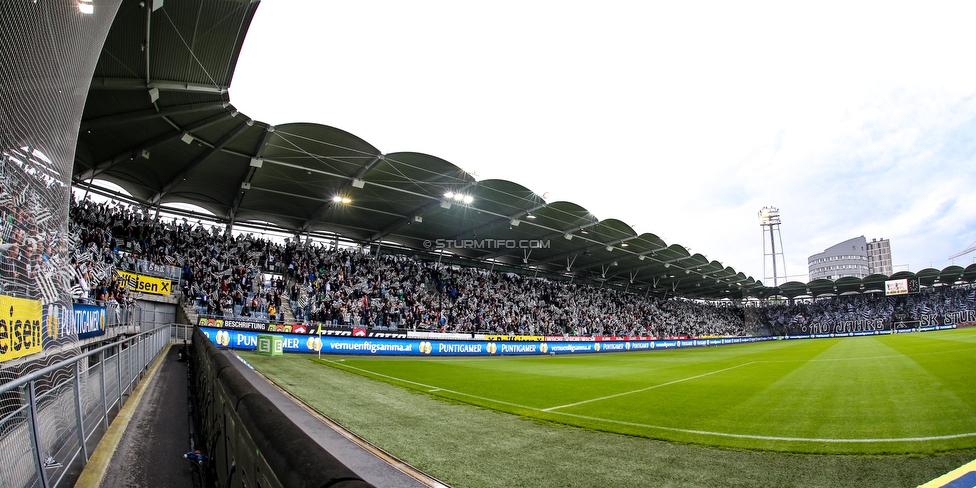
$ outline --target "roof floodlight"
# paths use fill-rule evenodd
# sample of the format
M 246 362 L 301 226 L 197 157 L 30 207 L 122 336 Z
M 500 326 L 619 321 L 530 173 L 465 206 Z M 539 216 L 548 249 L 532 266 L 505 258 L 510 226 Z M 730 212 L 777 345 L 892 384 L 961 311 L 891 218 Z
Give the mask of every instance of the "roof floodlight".
M 253 167 L 257 168 L 261 168 L 263 165 L 264 160 L 260 158 L 251 158 L 250 162 L 250 166 Z
M 332 201 L 338 203 L 342 201 L 342 197 L 337 195 L 332 197 Z
M 567 233 L 563 235 L 566 240 L 572 240 L 573 236 L 573 235 L 569 233 Z
M 455 195 L 454 192 L 450 191 L 446 192 L 443 196 L 449 199 L 454 198 Z
M 473 197 L 469 195 L 463 197 L 463 202 L 467 204 L 469 204 L 473 202 Z
M 341 203 L 347 204 L 351 203 L 351 199 L 348 197 L 342 197 L 341 199 Z
M 155 87 L 153 87 L 149 89 L 149 93 L 151 101 L 151 103 L 155 103 L 159 98 L 159 89 Z
M 514 226 L 518 226 L 520 224 L 520 220 L 516 218 L 512 218 L 510 222 L 510 225 L 514 227 Z
M 365 184 L 364 180 L 360 178 L 354 178 L 352 181 L 352 187 L 359 188 L 363 188 Z
M 465 197 L 463 194 L 454 194 L 453 199 L 456 201 L 463 201 Z
M 645 260 L 646 256 L 642 255 L 640 255 L 638 259 L 642 261 Z
M 530 214 L 526 216 L 528 219 L 535 219 L 536 217 L 535 215 Z
M 451 202 L 449 199 L 441 202 L 440 206 L 445 209 L 450 209 L 451 207 Z
M 184 143 L 188 144 L 192 143 L 194 139 L 192 135 L 188 132 L 184 132 L 181 138 L 181 139 Z
M 94 13 L 94 8 L 92 0 L 79 0 L 79 11 L 84 14 L 89 14 L 89 15 Z
M 612 251 L 613 249 L 612 245 L 607 245 L 606 248 L 607 251 Z

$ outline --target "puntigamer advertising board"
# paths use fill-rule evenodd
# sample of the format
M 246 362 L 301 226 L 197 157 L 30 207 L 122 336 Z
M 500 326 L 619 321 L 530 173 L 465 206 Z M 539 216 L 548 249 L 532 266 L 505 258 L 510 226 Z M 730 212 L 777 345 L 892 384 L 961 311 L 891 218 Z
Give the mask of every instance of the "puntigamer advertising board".
M 660 350 L 728 345 L 779 340 L 806 339 L 891 334 L 891 330 L 783 336 L 737 337 L 698 339 L 601 341 L 595 340 L 553 341 L 455 340 L 427 337 L 419 339 L 407 339 L 398 335 L 390 334 L 384 337 L 371 336 L 366 334 L 334 335 L 319 334 L 264 331 L 253 331 L 206 326 L 201 323 L 200 330 L 219 347 L 244 350 L 255 350 L 258 344 L 258 335 L 270 333 L 282 337 L 282 351 L 287 352 L 375 355 L 452 356 L 488 356 L 601 353 Z M 910 331 L 925 331 L 955 328 L 955 324 L 917 328 Z

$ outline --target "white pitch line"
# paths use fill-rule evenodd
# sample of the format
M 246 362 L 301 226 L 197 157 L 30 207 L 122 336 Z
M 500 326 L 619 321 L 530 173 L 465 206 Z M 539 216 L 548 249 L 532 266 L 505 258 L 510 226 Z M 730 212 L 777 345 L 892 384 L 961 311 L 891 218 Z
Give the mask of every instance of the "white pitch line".
M 598 401 L 609 399 L 650 390 L 707 376 L 731 370 L 744 366 L 750 365 L 756 362 L 752 361 L 727 368 L 690 377 L 680 379 L 639 389 L 591 399 L 564 405 L 551 407 L 540 410 L 547 413 L 557 409 L 561 409 Z
M 880 438 L 872 439 L 856 438 L 852 439 L 785 437 L 715 432 L 644 424 L 593 417 L 562 412 L 553 412 L 553 413 L 577 418 L 631 426 L 702 435 L 760 440 L 795 442 L 838 443 L 879 443 L 902 442 L 918 442 L 972 437 L 976 436 L 975 432 L 934 436 L 893 438 Z
M 430 391 L 442 391 L 458 395 L 510 406 L 539 412 L 538 408 L 531 407 L 479 396 L 451 390 L 391 376 L 360 368 L 344 364 L 339 364 L 335 361 L 325 360 L 336 364 L 341 367 L 361 371 L 370 375 L 386 378 L 396 381 L 410 384 L 426 388 Z
M 965 433 L 936 436 L 870 439 L 848 439 L 785 437 L 717 432 L 670 427 L 607 419 L 555 411 L 550 411 L 553 407 L 549 409 L 542 409 L 469 394 L 452 390 L 440 388 L 425 384 L 391 376 L 344 364 L 340 364 L 335 361 L 325 360 L 336 364 L 340 367 L 361 371 L 368 374 L 432 389 L 431 391 L 440 391 L 528 410 L 583 419 L 630 426 L 708 436 L 789 442 L 842 443 L 880 443 L 903 442 L 919 442 L 954 439 L 969 437 L 976 437 L 976 432 Z M 667 383 L 644 389 L 645 390 L 716 373 L 755 363 L 749 362 L 737 366 Z M 626 392 L 614 396 L 624 395 L 632 392 Z

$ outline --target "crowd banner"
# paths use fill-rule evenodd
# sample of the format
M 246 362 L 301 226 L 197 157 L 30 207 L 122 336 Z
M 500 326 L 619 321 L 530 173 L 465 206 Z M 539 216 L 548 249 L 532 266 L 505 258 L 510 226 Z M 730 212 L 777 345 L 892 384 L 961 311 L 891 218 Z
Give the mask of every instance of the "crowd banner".
M 171 295 L 172 282 L 168 279 L 163 279 L 129 272 L 120 270 L 116 270 L 120 277 L 120 283 L 121 287 L 132 292 L 137 292 L 161 295 Z
M 16 298 L 0 294 L 0 308 L 3 312 L 0 316 L 0 362 L 3 362 L 41 352 L 43 348 L 43 306 L 41 301 L 28 299 Z
M 267 332 L 318 335 L 319 329 L 316 325 L 302 324 L 271 323 L 267 322 L 225 318 L 199 317 L 197 325 L 201 327 L 211 327 L 247 331 L 258 331 Z M 409 333 L 405 331 L 370 330 L 362 327 L 321 327 L 321 336 L 385 338 L 395 338 L 404 339 L 408 338 Z M 462 336 L 470 339 L 470 333 Z

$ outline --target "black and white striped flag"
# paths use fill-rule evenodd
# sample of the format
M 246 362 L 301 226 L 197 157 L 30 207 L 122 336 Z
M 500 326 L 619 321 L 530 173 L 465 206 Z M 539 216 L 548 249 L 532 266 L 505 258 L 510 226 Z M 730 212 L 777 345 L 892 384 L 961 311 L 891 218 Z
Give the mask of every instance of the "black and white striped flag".
M 70 289 L 70 293 L 73 299 L 77 299 L 86 298 L 87 294 L 86 290 L 79 284 L 74 284 Z
M 55 303 L 58 299 L 58 291 L 50 275 L 48 275 L 41 273 L 35 274 L 35 283 L 42 296 L 42 302 L 45 304 Z
M 52 218 L 52 214 L 50 210 L 46 207 L 42 206 L 38 206 L 33 212 L 36 224 L 42 225 L 48 221 Z

